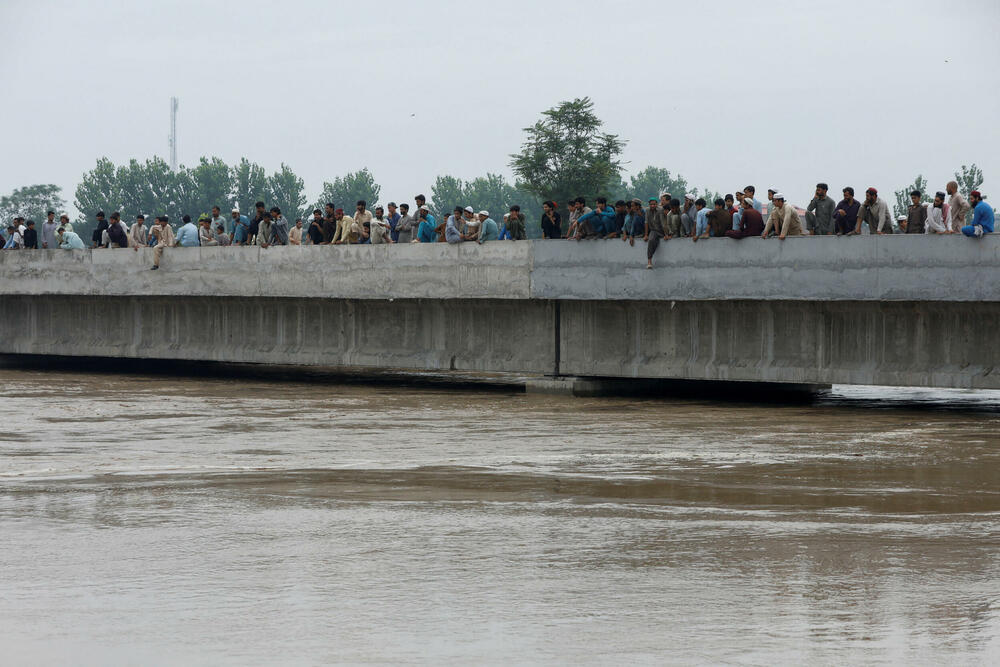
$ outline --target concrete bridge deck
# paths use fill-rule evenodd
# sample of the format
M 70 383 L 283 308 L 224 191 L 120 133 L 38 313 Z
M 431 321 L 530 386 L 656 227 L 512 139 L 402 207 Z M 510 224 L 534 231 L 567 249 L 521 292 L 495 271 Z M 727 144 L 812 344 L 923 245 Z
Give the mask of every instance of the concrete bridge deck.
M 619 241 L 572 242 L 550 241 L 386 246 L 168 249 L 159 272 L 148 271 L 153 256 L 150 250 L 0 252 L 0 334 L 13 354 L 201 360 L 362 368 L 483 371 L 628 378 L 659 378 L 824 384 L 841 383 L 935 386 L 1000 389 L 996 338 L 1000 317 L 1000 236 L 983 238 L 910 236 L 797 238 L 785 240 L 672 240 L 661 246 L 652 271 L 646 270 L 644 243 L 631 248 Z

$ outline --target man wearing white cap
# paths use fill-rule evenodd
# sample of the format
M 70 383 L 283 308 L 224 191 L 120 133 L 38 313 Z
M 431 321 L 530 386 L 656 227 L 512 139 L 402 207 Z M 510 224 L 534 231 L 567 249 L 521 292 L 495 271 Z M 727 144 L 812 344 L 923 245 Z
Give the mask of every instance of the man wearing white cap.
M 478 213 L 478 217 L 480 224 L 478 243 L 481 244 L 485 242 L 499 239 L 499 227 L 493 219 L 489 217 L 488 211 L 483 210 Z
M 480 227 L 480 222 L 474 209 L 470 206 L 466 206 L 463 213 L 463 220 L 462 239 L 466 241 L 477 241 L 479 237 Z
M 797 213 L 792 206 L 786 204 L 784 195 L 776 191 L 771 199 L 772 209 L 761 238 L 767 238 L 772 229 L 778 231 L 778 240 L 783 240 L 788 236 L 802 236 L 801 222 Z

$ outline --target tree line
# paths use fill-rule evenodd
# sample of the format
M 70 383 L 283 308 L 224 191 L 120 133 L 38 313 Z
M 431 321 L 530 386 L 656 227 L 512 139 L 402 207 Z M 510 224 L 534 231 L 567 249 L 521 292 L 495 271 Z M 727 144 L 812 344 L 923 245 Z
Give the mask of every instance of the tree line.
M 437 176 L 429 191 L 431 209 L 438 215 L 449 213 L 454 206 L 470 204 L 499 216 L 516 202 L 528 219 L 528 237 L 540 237 L 541 202 L 551 200 L 562 206 L 577 196 L 643 200 L 667 191 L 678 197 L 689 191 L 710 201 L 721 195 L 708 189 L 691 188 L 682 176 L 662 167 L 648 166 L 625 179 L 622 156 L 626 141 L 605 131 L 589 97 L 564 102 L 543 112 L 540 120 L 524 130 L 524 143 L 508 160 L 516 179 L 512 184 L 495 172 L 466 181 L 450 175 Z M 310 211 L 330 201 L 349 210 L 359 199 L 373 204 L 380 201 L 381 187 L 367 167 L 323 183 L 318 199 L 309 205 L 303 180 L 286 163 L 269 175 L 263 167 L 244 158 L 232 166 L 217 157 L 201 157 L 194 167 L 181 166 L 174 172 L 161 157 L 119 165 L 102 156 L 93 169 L 85 173 L 75 191 L 74 206 L 81 212 L 75 227 L 87 239 L 97 210 L 166 215 L 177 221 L 184 213 L 193 216 L 209 212 L 212 205 L 249 212 L 257 200 L 280 208 L 288 219 L 306 218 Z M 0 213 L 6 221 L 18 215 L 41 221 L 47 210 L 63 211 L 66 205 L 58 185 L 44 184 L 19 188 L 0 199 Z M 954 174 L 964 196 L 983 183 L 982 171 L 974 164 Z M 927 181 L 918 175 L 915 183 L 895 192 L 895 214 L 904 215 L 909 204 L 909 192 L 916 188 L 926 193 Z M 405 199 L 417 193 L 400 193 Z

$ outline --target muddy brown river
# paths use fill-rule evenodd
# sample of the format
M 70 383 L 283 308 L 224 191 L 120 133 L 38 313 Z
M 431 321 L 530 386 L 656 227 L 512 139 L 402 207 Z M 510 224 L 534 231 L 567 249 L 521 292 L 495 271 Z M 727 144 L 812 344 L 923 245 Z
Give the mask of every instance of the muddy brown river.
M 195 378 L 0 369 L 0 661 L 4 664 L 206 664 L 219 665 L 365 663 L 468 664 L 997 664 L 1000 660 L 1000 392 L 841 387 L 810 405 L 738 404 L 672 397 L 572 399 L 495 390 L 327 383 L 255 378 Z

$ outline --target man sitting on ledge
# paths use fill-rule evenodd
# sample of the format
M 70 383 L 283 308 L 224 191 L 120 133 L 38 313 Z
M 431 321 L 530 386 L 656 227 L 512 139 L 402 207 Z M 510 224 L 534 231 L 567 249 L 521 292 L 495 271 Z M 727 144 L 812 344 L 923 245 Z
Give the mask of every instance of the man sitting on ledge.
M 59 249 L 76 250 L 82 250 L 86 248 L 81 238 L 74 232 L 70 231 L 66 231 L 64 227 L 60 227 L 57 232 L 59 245 Z
M 174 236 L 172 228 L 168 224 L 168 216 L 161 216 L 156 218 L 156 222 L 151 229 L 151 235 L 156 241 L 154 248 L 154 264 L 151 270 L 158 270 L 164 249 L 174 245 Z
M 730 230 L 725 233 L 728 238 L 738 239 L 763 235 L 764 223 L 762 215 L 759 211 L 755 209 L 753 199 L 749 197 L 742 198 L 742 211 L 739 220 L 739 228 L 735 230 Z
M 456 205 L 452 215 L 447 218 L 445 230 L 445 239 L 450 244 L 460 243 L 464 240 L 460 230 L 460 226 L 462 218 L 463 208 Z
M 779 240 L 784 240 L 788 235 L 797 236 L 802 236 L 801 223 L 797 213 L 792 206 L 786 204 L 784 194 L 780 193 L 774 193 L 772 203 L 774 209 L 769 216 L 768 221 L 762 234 L 762 238 L 767 238 L 772 228 L 777 231 Z
M 970 194 L 970 202 L 973 212 L 973 219 L 971 225 L 962 227 L 962 233 L 969 237 L 981 238 L 984 233 L 992 233 L 994 229 L 995 214 L 992 208 L 987 204 L 979 191 L 972 191 Z

